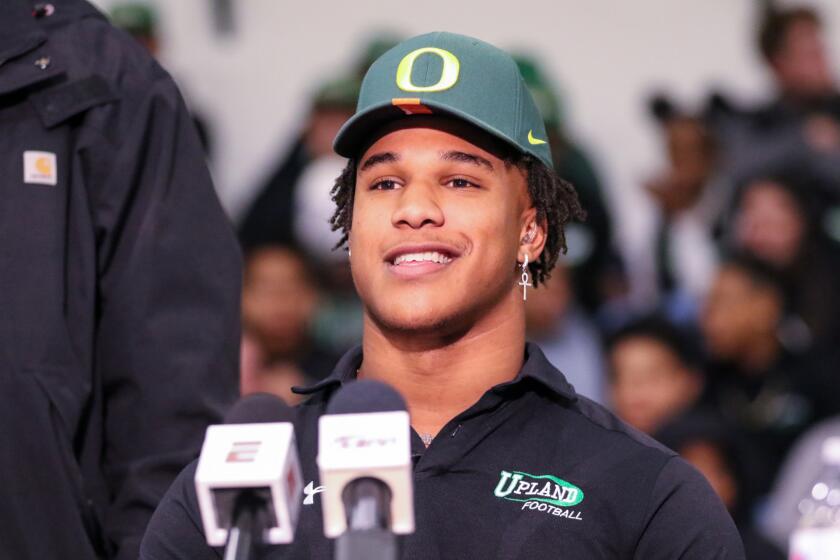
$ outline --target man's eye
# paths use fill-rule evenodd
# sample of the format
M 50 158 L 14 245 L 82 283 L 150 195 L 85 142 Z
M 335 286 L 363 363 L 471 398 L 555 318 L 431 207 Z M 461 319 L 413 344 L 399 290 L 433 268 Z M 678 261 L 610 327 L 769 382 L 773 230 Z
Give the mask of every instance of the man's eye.
M 451 186 L 459 189 L 464 188 L 473 188 L 478 187 L 478 185 L 469 180 L 462 178 L 454 178 L 449 180 L 447 184 Z
M 390 179 L 381 180 L 376 182 L 371 186 L 371 190 L 392 190 L 398 186 L 396 181 Z

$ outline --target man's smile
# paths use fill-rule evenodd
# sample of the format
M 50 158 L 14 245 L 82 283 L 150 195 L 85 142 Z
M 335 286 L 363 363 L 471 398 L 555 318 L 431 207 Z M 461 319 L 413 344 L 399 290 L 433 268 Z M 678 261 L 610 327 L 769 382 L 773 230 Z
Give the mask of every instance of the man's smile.
M 455 247 L 450 245 L 437 243 L 427 244 L 403 244 L 395 247 L 386 253 L 384 260 L 391 272 L 403 278 L 416 278 L 437 272 L 445 269 L 461 256 L 461 251 Z

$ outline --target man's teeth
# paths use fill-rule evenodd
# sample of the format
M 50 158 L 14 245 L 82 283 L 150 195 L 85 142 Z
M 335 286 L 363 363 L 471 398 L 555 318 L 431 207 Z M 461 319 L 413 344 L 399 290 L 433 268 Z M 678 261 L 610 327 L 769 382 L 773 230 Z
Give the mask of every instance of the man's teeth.
M 393 264 L 397 265 L 408 262 L 433 262 L 443 264 L 449 264 L 453 259 L 439 252 L 424 252 L 422 253 L 412 253 L 400 255 L 395 259 Z

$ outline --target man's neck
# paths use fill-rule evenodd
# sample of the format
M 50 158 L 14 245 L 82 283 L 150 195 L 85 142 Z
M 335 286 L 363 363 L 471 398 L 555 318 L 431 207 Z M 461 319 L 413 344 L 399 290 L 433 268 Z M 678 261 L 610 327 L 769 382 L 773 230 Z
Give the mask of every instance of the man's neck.
M 380 380 L 396 388 L 407 401 L 413 426 L 419 433 L 435 435 L 454 417 L 478 401 L 485 392 L 494 386 L 513 379 L 521 368 L 524 359 L 525 327 L 524 310 L 520 302 L 513 302 L 519 305 L 505 305 L 486 316 L 460 336 L 449 336 L 386 332 L 366 315 L 363 338 L 363 362 L 359 371 L 359 378 Z

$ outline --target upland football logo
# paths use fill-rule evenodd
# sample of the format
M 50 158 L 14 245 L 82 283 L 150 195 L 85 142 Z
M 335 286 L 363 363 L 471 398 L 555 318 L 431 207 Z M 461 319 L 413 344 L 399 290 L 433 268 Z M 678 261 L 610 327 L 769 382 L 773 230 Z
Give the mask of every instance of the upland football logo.
M 581 512 L 570 508 L 581 503 L 584 498 L 584 493 L 580 488 L 564 480 L 552 475 L 533 475 L 528 473 L 516 471 L 509 472 L 503 470 L 500 475 L 500 479 L 494 491 L 495 496 L 502 499 L 522 503 L 522 510 L 534 510 L 569 519 L 582 520 Z

